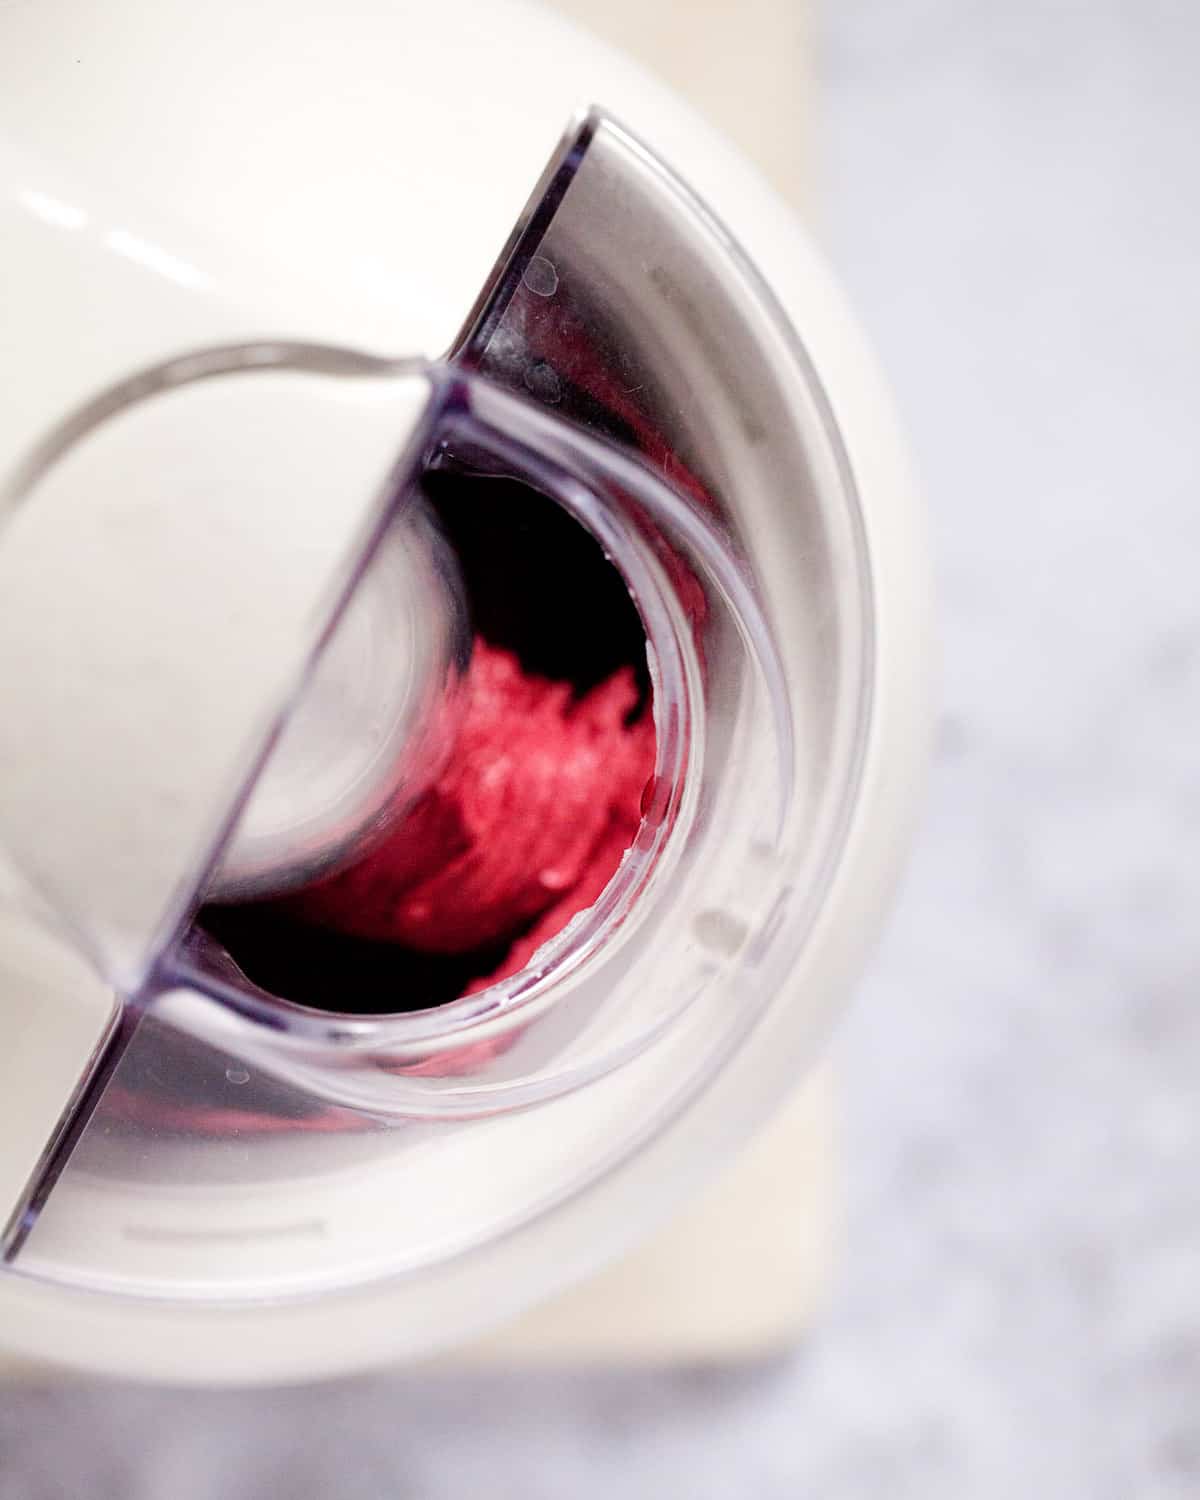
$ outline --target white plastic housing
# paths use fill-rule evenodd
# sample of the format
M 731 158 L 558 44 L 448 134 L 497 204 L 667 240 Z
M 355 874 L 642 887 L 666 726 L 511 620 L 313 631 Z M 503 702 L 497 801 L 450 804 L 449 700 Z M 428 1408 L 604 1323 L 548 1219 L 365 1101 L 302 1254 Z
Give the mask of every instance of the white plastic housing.
M 268 0 L 238 14 L 236 28 L 179 0 L 124 0 L 116 10 L 59 2 L 14 12 L 0 31 L 5 210 L 20 219 L 18 272 L 6 285 L 76 287 L 77 306 L 2 317 L 4 371 L 29 366 L 38 375 L 3 440 L 5 453 L 21 452 L 51 423 L 106 384 L 188 347 L 286 337 L 389 354 L 442 353 L 450 344 L 570 113 L 596 99 L 623 118 L 694 185 L 764 274 L 806 347 L 853 479 L 870 576 L 870 716 L 840 858 L 789 986 L 711 1083 L 612 1169 L 473 1256 L 449 1255 L 414 1278 L 368 1279 L 325 1296 L 215 1306 L 121 1298 L 13 1276 L 0 1277 L 0 1337 L 19 1351 L 84 1367 L 179 1380 L 301 1378 L 417 1354 L 465 1336 L 587 1271 L 647 1229 L 756 1126 L 794 1081 L 855 969 L 888 892 L 909 821 L 924 732 L 924 554 L 890 410 L 838 293 L 795 220 L 739 159 L 679 103 L 624 61 L 539 9 L 471 0 L 448 11 L 358 4 L 333 15 L 316 1 Z M 406 1213 L 405 1200 L 349 1167 L 339 1179 L 354 1213 Z M 103 1030 L 109 1012 L 99 996 L 45 1074 L 52 1089 Z M 585 1092 L 563 1102 L 563 1128 L 594 1136 L 616 1103 Z M 15 1027 L 28 1021 L 29 990 L 22 984 L 0 991 Z M 25 1140 L 0 1183 L 17 1180 L 29 1159 Z M 497 1137 L 521 1132 L 519 1115 L 496 1123 Z M 86 326 L 77 359 L 62 331 Z

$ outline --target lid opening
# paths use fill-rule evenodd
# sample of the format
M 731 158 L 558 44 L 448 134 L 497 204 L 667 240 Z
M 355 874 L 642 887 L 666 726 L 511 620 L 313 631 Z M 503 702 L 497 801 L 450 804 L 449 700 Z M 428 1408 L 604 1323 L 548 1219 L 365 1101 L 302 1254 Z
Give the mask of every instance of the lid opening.
M 362 857 L 281 900 L 209 901 L 197 920 L 254 985 L 280 998 L 319 1009 L 366 1014 L 428 1009 L 511 974 L 601 893 L 636 834 L 655 747 L 645 629 L 622 575 L 578 519 L 520 477 L 477 473 L 451 460 L 424 475 L 422 490 L 460 571 L 475 651 L 464 672 L 462 716 L 439 778 Z

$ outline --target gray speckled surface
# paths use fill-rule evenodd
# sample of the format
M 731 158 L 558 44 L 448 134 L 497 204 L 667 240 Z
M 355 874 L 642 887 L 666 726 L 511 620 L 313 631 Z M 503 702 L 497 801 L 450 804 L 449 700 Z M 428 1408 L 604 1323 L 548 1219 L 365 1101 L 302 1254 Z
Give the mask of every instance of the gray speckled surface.
M 932 504 L 944 619 L 944 710 L 934 784 L 917 856 L 889 935 L 839 1042 L 849 1096 L 850 1255 L 826 1324 L 794 1360 L 741 1374 L 387 1378 L 274 1395 L 185 1395 L 134 1390 L 6 1391 L 0 1399 L 0 1500 L 39 1496 L 446 1496 L 825 1496 L 825 1500 L 1191 1497 L 1200 1492 L 1200 815 L 1200 520 L 1194 412 L 1200 393 L 1200 8 L 1186 0 L 829 0 L 824 24 L 825 194 L 830 243 L 899 387 Z

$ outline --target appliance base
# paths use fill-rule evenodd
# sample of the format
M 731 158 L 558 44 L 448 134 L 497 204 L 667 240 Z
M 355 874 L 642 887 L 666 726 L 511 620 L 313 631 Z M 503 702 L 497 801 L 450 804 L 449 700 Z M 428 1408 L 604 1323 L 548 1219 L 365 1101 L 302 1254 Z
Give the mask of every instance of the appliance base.
M 799 1341 L 818 1313 L 830 1281 L 837 1239 L 836 1096 L 831 1069 L 819 1067 L 774 1120 L 701 1195 L 649 1242 L 587 1282 L 539 1306 L 485 1340 L 445 1354 L 436 1363 L 444 1368 L 552 1365 L 714 1365 L 759 1359 L 785 1352 Z

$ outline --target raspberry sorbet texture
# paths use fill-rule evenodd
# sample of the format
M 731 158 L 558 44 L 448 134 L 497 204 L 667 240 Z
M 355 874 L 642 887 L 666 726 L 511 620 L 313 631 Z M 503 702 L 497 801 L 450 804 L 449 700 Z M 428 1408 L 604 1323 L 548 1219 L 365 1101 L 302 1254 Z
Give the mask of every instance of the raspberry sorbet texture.
M 465 684 L 463 719 L 454 752 L 443 774 L 392 832 L 361 861 L 290 899 L 290 912 L 307 922 L 352 936 L 434 954 L 462 953 L 508 939 L 512 943 L 498 972 L 477 977 L 473 989 L 521 967 L 537 948 L 597 898 L 619 865 L 637 830 L 643 791 L 653 771 L 655 739 L 651 713 L 641 708 L 633 671 L 624 667 L 579 697 L 571 685 L 525 672 L 513 653 L 477 640 Z

